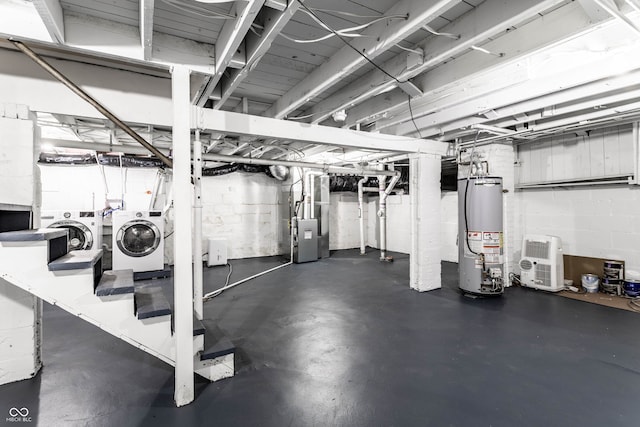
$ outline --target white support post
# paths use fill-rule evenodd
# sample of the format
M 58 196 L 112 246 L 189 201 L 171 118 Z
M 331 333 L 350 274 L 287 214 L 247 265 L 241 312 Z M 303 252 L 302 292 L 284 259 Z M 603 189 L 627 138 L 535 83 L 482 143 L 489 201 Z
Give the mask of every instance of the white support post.
M 410 176 L 411 226 L 410 279 L 410 287 L 421 292 L 441 288 L 441 271 L 440 200 L 441 196 L 440 187 L 441 155 L 413 154 L 410 157 Z
M 194 397 L 193 321 L 192 285 L 193 281 L 192 272 L 192 218 L 190 120 L 191 116 L 189 69 L 183 66 L 173 66 L 172 72 L 173 128 L 173 167 L 175 241 L 174 256 L 174 314 L 175 358 L 175 385 L 174 398 L 177 406 L 183 406 L 193 401 Z
M 39 210 L 41 189 L 38 171 L 36 164 L 38 156 L 35 115 L 24 105 L 0 104 L 0 158 L 12 160 L 4 162 L 0 172 L 0 203 L 4 209 L 8 209 L 33 210 L 34 226 L 40 226 Z M 0 278 L 0 385 L 30 378 L 36 375 L 42 366 L 41 358 L 42 322 L 42 302 L 35 296 Z M 0 268 L 0 274 L 6 272 Z
M 197 319 L 203 320 L 203 268 L 202 255 L 203 251 L 202 246 L 202 172 L 202 144 L 200 138 L 200 131 L 196 129 L 196 137 L 193 145 L 194 179 L 194 260 L 193 264 L 194 268 L 193 272 L 194 276 L 193 296 L 194 300 L 194 310 Z

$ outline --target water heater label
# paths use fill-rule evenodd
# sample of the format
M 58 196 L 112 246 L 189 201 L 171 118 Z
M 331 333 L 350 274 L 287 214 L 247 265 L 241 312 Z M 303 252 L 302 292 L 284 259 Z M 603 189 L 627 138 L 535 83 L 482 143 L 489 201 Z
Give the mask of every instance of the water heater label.
M 464 251 L 465 257 L 477 257 L 474 253 L 478 254 L 480 253 L 484 254 L 485 263 L 498 264 L 502 263 L 503 255 L 503 232 L 473 231 L 467 231 L 468 247 L 465 244 Z M 476 259 L 476 267 L 481 266 L 482 262 Z

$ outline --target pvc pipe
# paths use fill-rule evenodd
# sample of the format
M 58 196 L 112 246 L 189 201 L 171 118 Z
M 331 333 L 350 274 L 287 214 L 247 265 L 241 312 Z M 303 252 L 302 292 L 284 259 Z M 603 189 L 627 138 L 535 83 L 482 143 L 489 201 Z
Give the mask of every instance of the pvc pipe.
M 193 288 L 194 308 L 195 315 L 198 320 L 203 320 L 203 287 L 202 236 L 202 144 L 200 138 L 200 130 L 195 130 L 195 139 L 193 144 L 194 188 L 194 254 L 193 258 L 194 272 L 194 284 Z
M 380 176 L 378 177 L 379 189 L 379 207 L 378 214 L 380 225 L 380 260 L 386 260 L 386 201 L 383 197 L 385 193 L 385 189 L 386 177 Z
M 360 254 L 364 255 L 366 251 L 365 249 L 364 228 L 363 202 L 364 196 L 364 182 L 368 181 L 368 177 L 363 177 L 365 178 L 360 179 L 358 183 L 358 195 L 359 217 L 360 239 Z
M 400 178 L 400 173 L 396 172 L 388 186 L 384 188 L 386 177 L 379 177 L 380 203 L 380 207 L 378 214 L 380 221 L 380 260 L 386 260 L 386 245 L 387 241 L 386 230 L 386 200 L 389 195 Z
M 173 161 L 154 146 L 148 142 L 130 127 L 96 100 L 52 66 L 45 61 L 28 47 L 19 41 L 9 40 L 16 47 L 44 69 L 55 78 L 69 88 L 73 92 L 91 105 L 97 110 L 140 144 L 164 163 L 167 167 L 172 168 Z
M 286 263 L 256 274 L 231 284 L 218 289 L 214 291 L 210 292 L 203 296 L 202 301 L 206 301 L 211 298 L 223 291 L 227 290 L 253 279 L 277 270 L 290 265 L 293 263 L 294 255 L 294 242 L 293 223 L 290 229 L 290 260 Z

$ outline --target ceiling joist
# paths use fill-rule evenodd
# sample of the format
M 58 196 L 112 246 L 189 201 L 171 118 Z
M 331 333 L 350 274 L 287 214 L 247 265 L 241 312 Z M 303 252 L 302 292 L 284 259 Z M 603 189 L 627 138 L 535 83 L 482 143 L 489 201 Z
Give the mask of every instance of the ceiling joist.
M 195 104 L 199 106 L 204 106 L 209 97 L 214 90 L 223 74 L 234 58 L 235 54 L 265 2 L 265 0 L 249 0 L 246 2 L 235 2 L 236 12 L 237 18 L 233 20 L 228 20 L 224 25 L 215 45 L 216 59 L 215 72 L 211 75 L 206 76 L 202 86 L 196 95 Z
M 384 14 L 388 16 L 407 16 L 407 20 L 398 20 L 390 22 L 380 21 L 368 27 L 362 34 L 369 37 L 356 38 L 351 41 L 352 46 L 372 60 L 415 32 L 423 26 L 459 3 L 462 0 L 442 0 L 434 2 L 426 2 L 422 0 L 401 0 Z M 327 61 L 316 69 L 279 99 L 274 104 L 265 114 L 270 117 L 283 118 L 306 103 L 339 82 L 351 73 L 368 63 L 366 59 L 348 46 L 344 46 Z

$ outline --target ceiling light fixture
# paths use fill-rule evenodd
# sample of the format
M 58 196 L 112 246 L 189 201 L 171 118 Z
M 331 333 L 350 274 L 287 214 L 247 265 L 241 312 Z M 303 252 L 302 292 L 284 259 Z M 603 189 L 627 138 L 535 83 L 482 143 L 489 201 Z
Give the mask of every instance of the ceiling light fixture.
M 347 114 L 345 110 L 343 109 L 333 113 L 332 116 L 333 120 L 337 122 L 343 122 L 346 120 Z

